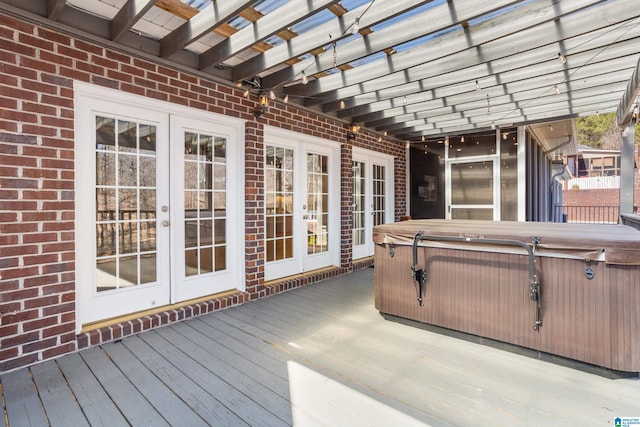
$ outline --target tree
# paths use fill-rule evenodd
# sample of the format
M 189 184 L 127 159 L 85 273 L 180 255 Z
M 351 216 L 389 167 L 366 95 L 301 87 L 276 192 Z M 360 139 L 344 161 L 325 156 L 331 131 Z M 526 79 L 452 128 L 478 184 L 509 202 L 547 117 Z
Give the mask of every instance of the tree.
M 621 143 L 621 133 L 616 124 L 616 113 L 607 113 L 577 119 L 576 121 L 578 144 L 588 145 L 594 148 L 609 149 L 615 150 L 620 149 Z M 635 138 L 636 145 L 640 145 L 640 129 L 636 129 Z

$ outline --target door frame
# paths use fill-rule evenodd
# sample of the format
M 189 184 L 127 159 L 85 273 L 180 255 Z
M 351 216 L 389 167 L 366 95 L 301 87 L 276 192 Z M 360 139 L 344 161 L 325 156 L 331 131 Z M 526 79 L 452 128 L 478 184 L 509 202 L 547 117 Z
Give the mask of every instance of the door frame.
M 451 159 L 446 159 L 445 166 L 445 180 L 446 184 L 445 197 L 445 219 L 451 219 L 452 215 L 452 209 L 458 208 L 475 209 L 492 209 L 493 213 L 492 217 L 494 221 L 499 221 L 501 216 L 500 189 L 500 168 L 499 155 L 493 154 L 484 156 L 474 156 Z M 454 165 L 476 163 L 479 162 L 492 162 L 492 178 L 493 180 L 492 193 L 493 204 L 477 205 L 469 205 L 465 204 L 455 205 L 452 204 L 452 177 L 451 166 Z
M 395 222 L 395 195 L 394 191 L 395 187 L 394 160 L 393 156 L 384 154 L 358 147 L 352 147 L 352 162 L 356 161 L 364 163 L 366 168 L 365 175 L 365 244 L 357 247 L 352 246 L 352 259 L 354 260 L 368 257 L 373 255 L 374 251 L 374 246 L 372 238 L 373 224 L 373 178 L 372 174 L 374 165 L 385 166 L 385 181 L 384 185 L 385 191 L 385 223 L 391 223 Z
M 341 226 L 340 215 L 340 143 L 271 126 L 264 125 L 264 146 L 272 146 L 290 148 L 294 150 L 294 193 L 293 209 L 294 225 L 294 256 L 288 260 L 265 262 L 265 280 L 272 280 L 325 267 L 340 265 L 340 230 Z M 329 224 L 334 224 L 329 227 L 328 238 L 329 252 L 313 255 L 307 255 L 307 234 L 305 221 L 303 217 L 306 213 L 303 207 L 306 203 L 306 177 L 307 171 L 305 155 L 309 152 L 329 155 L 328 175 L 329 179 Z
M 94 318 L 88 314 L 87 300 L 95 293 L 95 266 L 96 256 L 95 233 L 95 145 L 87 141 L 87 137 L 95 129 L 90 120 L 95 111 L 103 110 L 105 105 L 117 106 L 116 111 L 112 112 L 108 110 L 103 113 L 120 116 L 129 111 L 144 111 L 144 114 L 128 114 L 133 120 L 144 121 L 147 114 L 161 115 L 166 121 L 166 125 L 162 130 L 166 142 L 165 147 L 157 147 L 157 150 L 166 150 L 166 170 L 171 176 L 169 153 L 171 142 L 170 115 L 177 115 L 215 123 L 221 123 L 235 128 L 238 139 L 230 144 L 236 152 L 239 164 L 228 169 L 236 173 L 237 191 L 235 201 L 239 206 L 237 230 L 240 236 L 244 236 L 245 213 L 244 206 L 244 168 L 245 124 L 243 120 L 137 95 L 74 80 L 75 184 L 75 234 L 86 238 L 76 238 L 75 243 L 76 275 L 76 333 L 80 333 L 84 324 L 105 320 Z M 172 296 L 173 278 L 170 270 L 166 278 L 168 283 L 167 297 L 162 304 L 158 304 L 130 312 L 115 314 L 115 317 L 122 316 L 145 310 L 152 309 L 175 302 Z M 244 237 L 233 254 L 227 256 L 237 258 L 241 267 L 245 265 Z M 240 268 L 237 272 L 237 289 L 245 291 L 245 268 Z M 169 203 L 173 186 L 172 179 L 167 179 L 167 203 Z M 170 236 L 167 250 L 169 261 L 173 262 L 170 248 L 172 244 Z M 158 215 L 156 221 L 168 220 L 173 218 Z M 158 211 L 161 204 L 158 200 Z

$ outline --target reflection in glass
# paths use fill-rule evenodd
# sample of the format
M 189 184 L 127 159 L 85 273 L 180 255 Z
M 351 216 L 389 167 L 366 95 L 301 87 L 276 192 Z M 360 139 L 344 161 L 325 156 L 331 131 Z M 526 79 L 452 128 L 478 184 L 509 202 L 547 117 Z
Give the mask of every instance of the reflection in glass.
M 478 162 L 460 163 L 451 165 L 451 198 L 452 204 L 462 205 L 487 204 L 493 204 L 493 161 L 480 161 Z
M 482 220 L 493 220 L 493 209 L 489 208 L 452 208 L 451 215 L 452 219 L 459 219 Z
M 385 197 L 386 199 L 385 190 L 385 167 L 380 165 L 373 165 L 373 226 L 380 225 L 385 223 Z
M 328 156 L 312 153 L 307 153 L 307 207 L 308 211 L 307 228 L 307 254 L 315 254 L 328 251 L 328 232 L 329 228 L 328 219 L 328 170 L 326 166 L 328 163 Z
M 138 151 L 137 148 L 137 134 L 138 130 L 137 123 L 119 120 L 117 121 L 118 129 L 117 142 L 118 150 L 124 152 L 130 152 L 134 153 Z
M 118 184 L 121 186 L 137 186 L 138 182 L 137 177 L 137 156 L 124 154 L 118 154 L 118 177 L 119 179 Z
M 156 127 L 152 125 L 96 116 L 96 273 L 97 281 L 96 288 L 98 292 L 112 290 L 154 282 L 156 278 L 156 156 Z M 139 184 L 145 188 L 140 189 Z
M 353 179 L 353 195 L 352 232 L 353 246 L 358 246 L 366 243 L 364 239 L 365 215 L 365 163 L 355 161 L 352 163 Z
M 184 172 L 185 204 L 184 208 L 185 224 L 185 271 L 188 276 L 202 274 L 211 273 L 219 262 L 226 263 L 216 259 L 218 250 L 214 251 L 211 246 L 215 243 L 224 248 L 226 241 L 226 168 L 224 164 L 226 156 L 226 140 L 211 135 L 189 132 L 184 132 L 185 157 L 184 164 Z
M 115 185 L 115 160 L 116 156 L 115 153 L 109 152 L 96 152 L 96 185 L 100 185 L 111 186 Z
M 292 235 L 293 211 L 293 150 L 281 147 L 265 146 L 265 210 L 267 226 L 265 243 L 268 261 L 287 259 L 293 257 L 293 240 L 284 238 Z

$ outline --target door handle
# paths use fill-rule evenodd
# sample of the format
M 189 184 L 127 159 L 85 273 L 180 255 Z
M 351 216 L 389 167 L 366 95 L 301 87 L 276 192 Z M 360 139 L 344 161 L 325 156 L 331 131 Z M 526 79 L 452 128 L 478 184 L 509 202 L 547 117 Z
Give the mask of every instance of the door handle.
M 161 222 L 161 226 L 164 227 L 168 227 L 170 226 L 170 222 L 168 220 L 164 220 Z

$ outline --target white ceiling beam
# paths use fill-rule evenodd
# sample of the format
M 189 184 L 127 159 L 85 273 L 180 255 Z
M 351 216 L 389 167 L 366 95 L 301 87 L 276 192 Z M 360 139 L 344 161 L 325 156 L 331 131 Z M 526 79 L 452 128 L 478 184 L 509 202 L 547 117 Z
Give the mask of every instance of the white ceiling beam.
M 111 21 L 110 25 L 111 39 L 115 41 L 119 41 L 125 33 L 129 31 L 144 15 L 156 2 L 156 0 L 127 0 L 126 2 Z
M 368 3 L 307 31 L 288 41 L 272 48 L 235 66 L 232 71 L 233 81 L 239 81 L 254 76 L 284 63 L 292 58 L 298 57 L 352 35 L 349 31 L 356 19 L 360 17 L 359 26 L 363 28 L 372 26 L 413 9 L 429 3 L 434 0 L 405 0 L 401 2 L 378 1 L 372 4 Z M 294 75 L 288 75 L 286 80 L 293 79 Z
M 220 43 L 212 47 L 200 55 L 200 69 L 205 71 L 209 68 L 217 65 L 229 58 L 279 32 L 329 6 L 339 2 L 339 0 L 292 0 L 234 34 L 226 38 Z
M 404 20 L 339 46 L 337 53 L 337 65 L 348 63 L 422 37 L 446 30 L 451 30 L 462 23 L 479 17 L 516 3 L 512 0 L 498 0 L 480 3 L 475 0 L 458 0 L 454 2 L 447 2 L 411 16 Z M 303 61 L 288 68 L 264 77 L 265 81 L 274 86 L 290 80 L 304 71 L 307 75 L 311 75 L 333 69 L 335 64 L 331 55 L 323 55 L 314 57 Z M 287 88 L 286 92 L 290 94 L 310 96 L 326 90 L 321 83 L 327 78 L 337 82 L 332 75 L 313 81 L 306 85 L 298 85 Z M 401 53 L 389 56 L 389 58 L 404 55 Z
M 166 58 L 176 53 L 181 49 L 197 40 L 234 17 L 241 11 L 250 6 L 254 2 L 246 0 L 226 0 L 212 2 L 198 13 L 175 30 L 163 37 L 160 42 L 160 56 Z

